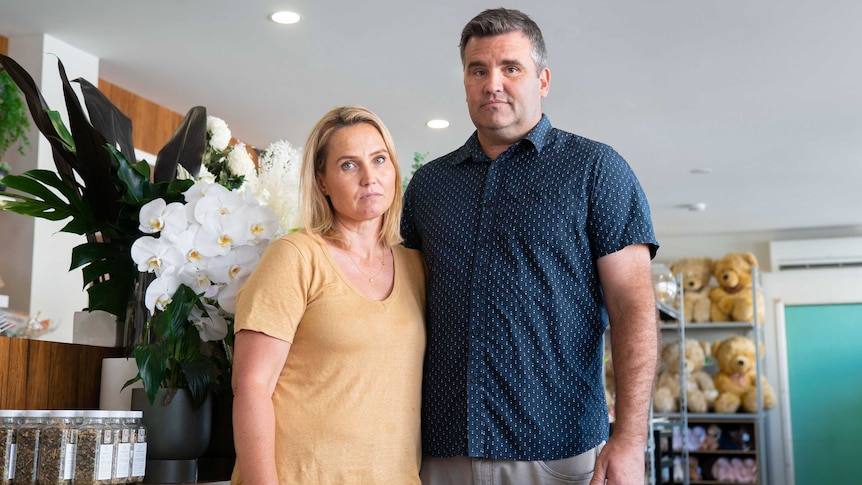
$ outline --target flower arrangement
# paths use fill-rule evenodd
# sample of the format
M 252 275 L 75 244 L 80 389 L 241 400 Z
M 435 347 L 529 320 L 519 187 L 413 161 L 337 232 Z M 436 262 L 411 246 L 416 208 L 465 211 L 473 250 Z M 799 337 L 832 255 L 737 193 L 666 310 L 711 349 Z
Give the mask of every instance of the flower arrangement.
M 279 218 L 290 221 L 293 216 L 286 210 L 295 194 L 270 193 L 266 199 L 256 199 L 252 187 L 264 187 L 266 167 L 257 170 L 244 145 L 227 146 L 231 138 L 225 122 L 206 115 L 205 107 L 192 107 L 169 142 L 158 152 L 151 180 L 151 166 L 145 161 L 135 162 L 130 121 L 92 84 L 77 78 L 89 113 L 85 113 L 58 60 L 69 117 L 69 129 L 56 112 L 49 109 L 29 74 L 11 58 L 0 55 L 0 64 L 25 94 L 34 122 L 52 146 L 57 171 L 35 170 L 3 178 L 12 198 L 2 209 L 55 221 L 70 219 L 60 231 L 87 236 L 87 241 L 73 249 L 71 270 L 81 266 L 89 297 L 89 310 L 106 310 L 122 322 L 134 310 L 126 349 L 135 357 L 139 373 L 125 385 L 141 380 L 152 404 L 159 388 L 166 388 L 170 399 L 178 389 L 188 389 L 196 405 L 202 403 L 213 388 L 229 384 L 234 304 L 238 288 L 257 263 L 266 244 L 282 233 Z M 298 157 L 296 151 L 280 156 L 279 167 L 298 171 Z M 285 199 L 279 217 L 265 202 Z

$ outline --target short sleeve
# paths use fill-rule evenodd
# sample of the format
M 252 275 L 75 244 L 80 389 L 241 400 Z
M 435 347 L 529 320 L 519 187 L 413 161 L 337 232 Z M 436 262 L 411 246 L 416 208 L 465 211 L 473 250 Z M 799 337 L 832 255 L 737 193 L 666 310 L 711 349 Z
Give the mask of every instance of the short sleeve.
M 628 163 L 615 151 L 609 147 L 606 147 L 595 167 L 588 224 L 591 243 L 595 253 L 600 257 L 620 250 L 632 244 L 647 244 L 650 248 L 651 256 L 655 256 L 658 245 L 654 232 L 648 201 L 637 178 Z
M 244 330 L 251 330 L 260 332 L 287 342 L 292 343 L 298 326 L 305 312 L 308 301 L 308 291 L 311 279 L 311 264 L 307 255 L 294 243 L 285 237 L 271 243 L 264 253 L 259 264 L 239 291 L 237 298 L 237 311 L 235 317 L 235 331 Z

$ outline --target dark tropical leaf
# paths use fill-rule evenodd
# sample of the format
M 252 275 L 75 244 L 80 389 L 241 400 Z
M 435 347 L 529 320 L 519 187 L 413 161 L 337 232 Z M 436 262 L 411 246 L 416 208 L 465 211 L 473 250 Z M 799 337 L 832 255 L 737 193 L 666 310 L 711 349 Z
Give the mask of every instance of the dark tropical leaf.
M 72 251 L 72 260 L 70 270 L 92 262 L 104 260 L 112 260 L 119 261 L 123 260 L 131 262 L 131 258 L 125 245 L 117 244 L 110 244 L 99 242 L 88 242 L 74 247 Z
M 102 282 L 93 284 L 87 288 L 89 303 L 88 310 L 101 310 L 113 314 L 120 321 L 124 321 L 126 317 L 128 309 L 128 299 L 131 291 L 132 285 L 127 279 L 115 277 L 110 280 L 106 280 Z
M 177 165 L 181 165 L 194 176 L 198 174 L 206 144 L 206 109 L 198 105 L 189 111 L 169 141 L 159 152 L 156 159 L 154 178 L 155 182 L 165 182 L 175 179 Z
M 78 164 L 76 169 L 81 177 L 86 188 L 84 192 L 85 197 L 89 202 L 95 219 L 99 221 L 115 221 L 119 211 L 119 193 L 114 181 L 112 170 L 112 158 L 105 148 L 108 143 L 104 136 L 92 126 L 86 116 L 75 92 L 69 82 L 62 62 L 58 60 L 58 68 L 65 98 L 71 133 L 75 144 Z
M 209 359 L 199 354 L 197 357 L 181 363 L 180 366 L 183 372 L 188 388 L 191 393 L 194 404 L 198 406 L 205 401 L 210 391 L 212 364 Z M 197 344 L 200 345 L 200 339 Z
M 165 375 L 169 353 L 168 343 L 164 341 L 145 345 L 136 345 L 134 353 L 140 376 L 143 386 L 151 404 L 154 402 L 156 393 L 162 385 L 161 378 Z
M 149 169 L 147 165 L 145 174 L 141 171 L 147 163 L 143 161 L 135 165 L 131 165 L 123 154 L 111 146 L 106 146 L 107 150 L 114 160 L 117 167 L 117 175 L 124 187 L 122 199 L 126 203 L 143 205 L 146 202 L 145 197 L 149 195 L 151 184 L 149 180 Z
M 136 160 L 132 135 L 132 121 L 110 101 L 98 88 L 85 79 L 78 78 L 73 81 L 79 83 L 92 125 L 102 134 L 111 146 L 119 146 L 120 150 L 127 160 Z
M 37 85 L 30 75 L 15 60 L 0 54 L 0 63 L 22 92 L 27 102 L 34 124 L 48 140 L 52 147 L 53 158 L 58 172 L 73 179 L 73 169 L 77 164 L 74 148 L 70 150 L 69 145 L 63 142 L 63 138 L 57 131 L 55 123 L 50 114 L 51 112 Z

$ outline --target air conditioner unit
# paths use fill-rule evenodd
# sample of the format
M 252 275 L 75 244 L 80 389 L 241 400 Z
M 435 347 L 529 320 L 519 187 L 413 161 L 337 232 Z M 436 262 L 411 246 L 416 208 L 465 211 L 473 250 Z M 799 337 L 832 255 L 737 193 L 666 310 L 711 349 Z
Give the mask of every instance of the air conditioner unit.
M 770 259 L 772 271 L 843 267 L 862 266 L 862 237 L 850 237 L 846 238 L 815 239 L 780 241 L 770 241 Z

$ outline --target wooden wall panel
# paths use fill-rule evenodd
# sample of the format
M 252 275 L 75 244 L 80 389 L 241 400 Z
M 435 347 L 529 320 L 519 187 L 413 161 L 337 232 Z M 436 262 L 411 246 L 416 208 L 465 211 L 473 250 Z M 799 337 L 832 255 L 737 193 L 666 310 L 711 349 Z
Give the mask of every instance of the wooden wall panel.
M 8 55 L 8 38 L 4 37 L 5 36 L 0 36 L 0 54 L 7 55 Z
M 99 388 L 102 359 L 106 357 L 120 357 L 125 352 L 120 348 L 108 348 L 16 338 L 0 337 L 0 409 L 97 409 L 99 404 Z
M 183 116 L 109 82 L 103 79 L 99 79 L 99 89 L 125 114 L 132 120 L 133 130 L 133 138 L 136 148 L 144 150 L 155 155 L 165 144 L 182 121 Z M 152 164 L 155 160 L 149 160 Z
M 27 371 L 28 363 L 28 340 L 0 337 L 0 340 L 4 339 L 8 340 L 8 346 L 9 352 L 7 356 L 0 355 L 0 361 L 6 361 L 10 364 L 2 372 L 7 373 L 7 386 L 4 394 L 5 408 L 10 409 L 27 409 L 26 404 Z

